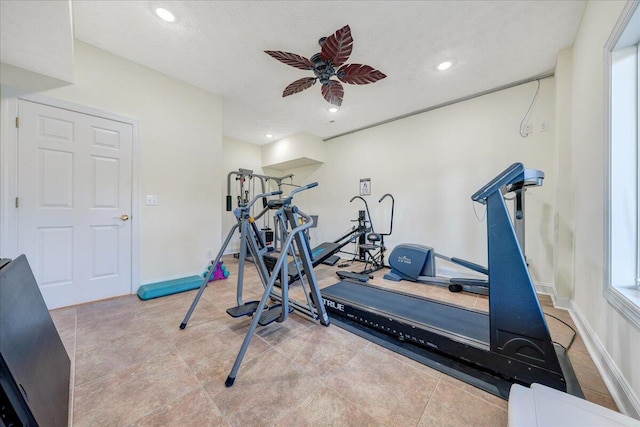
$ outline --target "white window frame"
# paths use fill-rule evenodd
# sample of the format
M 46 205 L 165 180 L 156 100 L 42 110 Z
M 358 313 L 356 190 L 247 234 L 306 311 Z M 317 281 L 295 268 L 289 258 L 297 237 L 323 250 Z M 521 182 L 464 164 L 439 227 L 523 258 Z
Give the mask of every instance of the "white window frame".
M 606 137 L 605 164 L 605 205 L 604 295 L 608 302 L 633 324 L 640 329 L 640 150 L 638 140 L 640 133 L 640 121 L 638 117 L 640 110 L 640 15 L 639 0 L 627 1 L 627 3 L 605 47 L 605 90 L 606 94 L 605 113 Z

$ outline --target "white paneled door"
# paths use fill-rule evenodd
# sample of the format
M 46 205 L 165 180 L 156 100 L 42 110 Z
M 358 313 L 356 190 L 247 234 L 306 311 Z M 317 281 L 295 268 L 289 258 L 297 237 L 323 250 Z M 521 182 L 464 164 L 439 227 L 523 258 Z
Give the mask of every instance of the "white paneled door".
M 20 100 L 18 107 L 19 118 L 18 139 L 18 251 L 26 254 L 49 309 L 131 293 L 131 212 L 133 128 L 130 124 L 28 101 Z

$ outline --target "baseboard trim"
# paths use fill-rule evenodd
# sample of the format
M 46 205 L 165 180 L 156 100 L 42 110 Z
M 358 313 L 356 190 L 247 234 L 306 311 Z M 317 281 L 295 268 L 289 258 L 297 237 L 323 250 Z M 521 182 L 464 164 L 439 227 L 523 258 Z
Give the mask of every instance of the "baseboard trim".
M 571 298 L 562 298 L 558 297 L 555 287 L 552 285 L 538 282 L 534 282 L 536 293 L 541 294 L 548 295 L 551 297 L 554 307 L 567 310 L 571 310 Z
M 240 250 L 239 248 L 232 248 L 228 247 L 223 253 L 223 256 L 230 255 L 238 254 Z
M 593 330 L 589 325 L 579 308 L 571 301 L 571 308 L 569 312 L 580 334 L 591 357 L 595 364 L 621 413 L 627 415 L 636 419 L 640 419 L 640 401 L 634 392 Z
M 540 294 L 550 295 L 555 302 L 556 293 L 555 290 L 553 286 L 548 284 L 538 282 L 534 282 L 534 286 L 536 291 L 536 293 L 542 293 Z

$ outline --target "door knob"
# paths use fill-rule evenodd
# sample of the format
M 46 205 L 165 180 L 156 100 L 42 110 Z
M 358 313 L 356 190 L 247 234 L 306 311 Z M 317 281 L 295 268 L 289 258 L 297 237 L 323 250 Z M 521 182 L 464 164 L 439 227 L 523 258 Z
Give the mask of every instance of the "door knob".
M 121 219 L 119 220 L 125 221 L 129 220 L 129 216 L 126 214 L 122 214 L 121 216 L 117 217 L 114 218 L 119 219 Z

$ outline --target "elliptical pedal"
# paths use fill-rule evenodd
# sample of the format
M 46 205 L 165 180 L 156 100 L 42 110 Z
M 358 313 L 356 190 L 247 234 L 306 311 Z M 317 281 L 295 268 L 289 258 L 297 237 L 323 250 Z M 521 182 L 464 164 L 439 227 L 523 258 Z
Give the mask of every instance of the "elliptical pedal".
M 251 301 L 242 305 L 234 307 L 228 308 L 226 311 L 230 316 L 235 318 L 252 315 L 258 307 L 260 301 Z
M 262 326 L 265 326 L 279 319 L 283 312 L 282 304 L 277 304 L 270 307 L 261 314 L 259 319 L 258 324 Z M 289 314 L 293 312 L 293 308 L 289 307 Z

